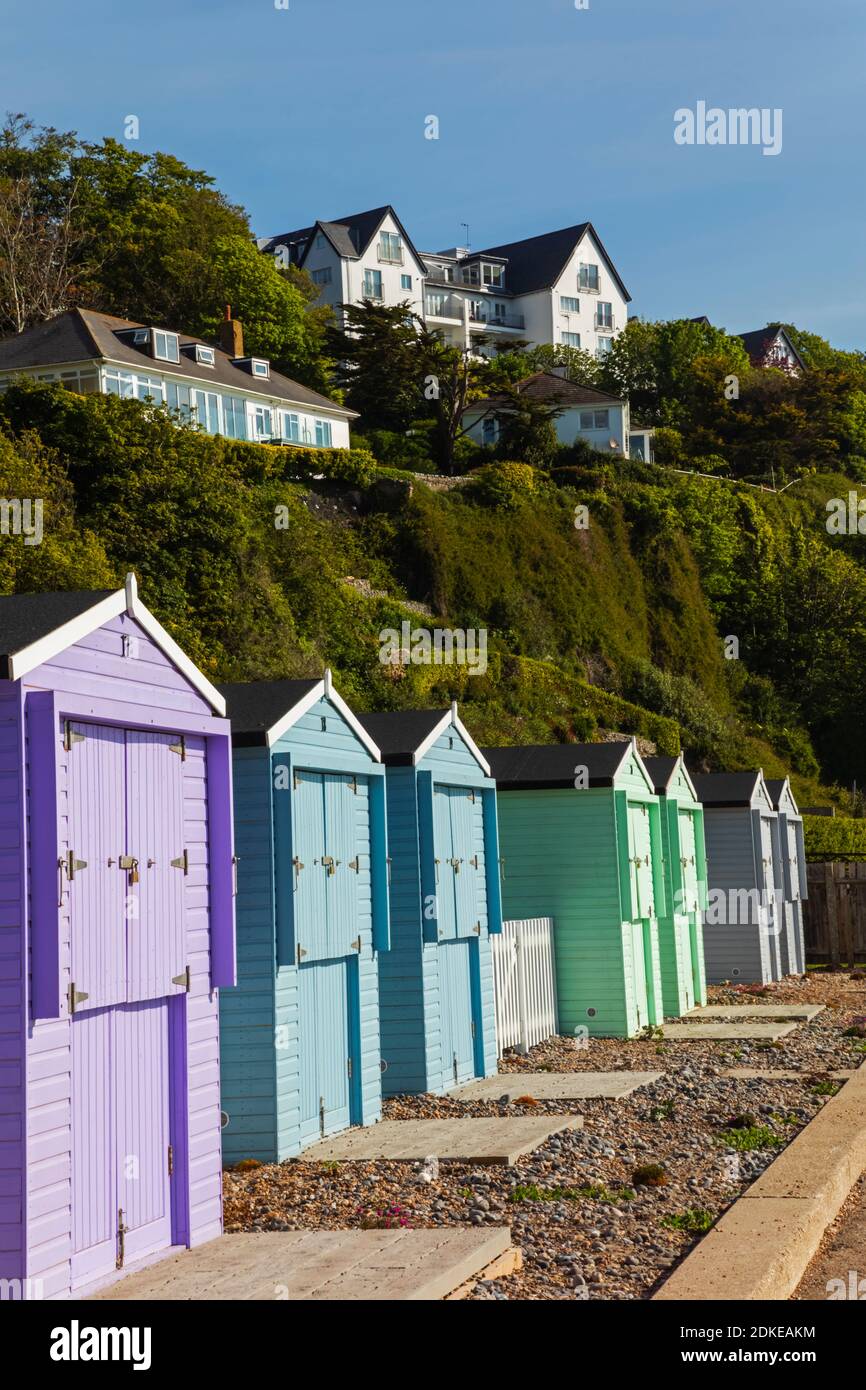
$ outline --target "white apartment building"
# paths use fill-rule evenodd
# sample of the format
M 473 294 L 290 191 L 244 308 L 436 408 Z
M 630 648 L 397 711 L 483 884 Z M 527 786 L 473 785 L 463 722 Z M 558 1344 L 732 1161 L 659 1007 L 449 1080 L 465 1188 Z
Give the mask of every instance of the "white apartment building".
M 320 287 L 322 300 L 334 306 L 371 300 L 394 306 L 404 302 L 433 329 L 462 350 L 489 352 L 497 345 L 510 340 L 533 344 L 563 344 L 603 356 L 626 323 L 630 296 L 591 222 L 475 252 L 464 246 L 434 253 L 417 252 L 391 206 L 331 222 L 324 222 L 260 241 L 259 245 L 284 263 L 302 266 Z

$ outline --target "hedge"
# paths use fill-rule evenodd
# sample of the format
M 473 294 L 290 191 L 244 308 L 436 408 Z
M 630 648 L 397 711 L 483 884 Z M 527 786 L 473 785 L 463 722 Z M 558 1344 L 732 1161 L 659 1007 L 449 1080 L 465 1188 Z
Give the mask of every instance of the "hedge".
M 807 862 L 829 862 L 840 861 L 847 862 L 866 861 L 866 819 L 856 819 L 847 817 L 803 816 L 804 836 Z

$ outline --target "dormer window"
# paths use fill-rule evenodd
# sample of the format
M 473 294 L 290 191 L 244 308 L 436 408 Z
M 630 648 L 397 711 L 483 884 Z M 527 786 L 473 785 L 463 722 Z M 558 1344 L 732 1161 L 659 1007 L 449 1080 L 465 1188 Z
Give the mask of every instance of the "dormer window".
M 180 359 L 178 334 L 153 328 L 152 333 L 152 351 L 155 359 L 179 364 Z
M 212 347 L 201 344 L 195 344 L 195 360 L 198 364 L 207 366 L 213 368 L 215 365 L 215 351 Z
M 149 345 L 150 339 L 150 330 L 146 328 L 139 328 L 134 330 L 133 339 L 133 344 L 138 347 L 143 347 Z
M 493 287 L 504 288 L 504 266 L 488 263 L 482 263 L 482 278 L 484 284 Z
M 269 380 L 270 372 L 270 364 L 268 360 L 264 359 L 251 358 L 238 358 L 232 359 L 234 366 L 249 373 L 253 376 L 262 380 Z

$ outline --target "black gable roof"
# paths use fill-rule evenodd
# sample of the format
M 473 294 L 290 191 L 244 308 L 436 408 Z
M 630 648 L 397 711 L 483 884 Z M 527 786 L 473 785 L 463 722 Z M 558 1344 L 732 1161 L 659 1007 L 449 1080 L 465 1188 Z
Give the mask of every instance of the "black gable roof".
M 555 284 L 578 243 L 587 231 L 591 233 L 627 302 L 631 298 L 594 228 L 589 221 L 562 229 L 472 253 L 474 258 L 488 256 L 508 259 L 506 281 L 511 294 L 523 294 L 550 287 Z
M 490 765 L 498 790 L 574 787 L 577 766 L 587 767 L 590 787 L 611 787 L 623 760 L 631 750 L 631 742 L 601 742 L 524 746 L 481 749 L 482 753 Z
M 299 680 L 276 680 L 242 683 L 225 683 L 218 687 L 226 702 L 226 712 L 231 724 L 233 743 L 240 747 L 265 744 L 269 730 L 322 680 L 312 679 Z
M 667 790 L 679 759 L 675 757 L 658 755 L 659 756 L 646 756 L 643 760 L 653 783 L 654 789 L 657 794 L 662 794 Z
M 447 710 L 423 710 L 410 709 L 390 712 L 360 713 L 356 717 L 382 752 L 383 762 L 389 765 L 406 765 L 412 763 L 412 756 L 428 735 L 448 714 Z
M 0 597 L 0 678 L 10 679 L 9 658 L 87 611 L 116 591 L 107 590 L 60 593 L 21 594 Z
M 761 776 L 759 771 L 734 773 L 721 772 L 706 774 L 692 774 L 692 778 L 698 797 L 702 804 L 731 807 L 751 805 Z

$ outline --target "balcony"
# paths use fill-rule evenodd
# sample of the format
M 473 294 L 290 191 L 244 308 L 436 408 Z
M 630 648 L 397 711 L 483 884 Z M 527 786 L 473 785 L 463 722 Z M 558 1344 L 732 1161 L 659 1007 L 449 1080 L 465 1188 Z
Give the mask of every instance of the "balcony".
M 463 323 L 464 313 L 464 302 L 457 295 L 427 295 L 425 299 L 425 316 L 429 318 L 458 320 Z
M 471 308 L 470 313 L 470 320 L 473 325 L 479 325 L 485 328 L 493 328 L 516 329 L 521 330 L 525 329 L 525 320 L 522 315 L 511 313 L 498 313 L 488 306 L 481 308 Z
M 595 329 L 601 332 L 616 332 L 616 321 L 613 316 L 607 317 L 596 314 L 594 321 L 594 325 Z
M 381 284 L 377 285 L 365 280 L 362 286 L 362 298 L 370 300 L 374 302 L 382 302 L 384 299 L 384 290 Z

